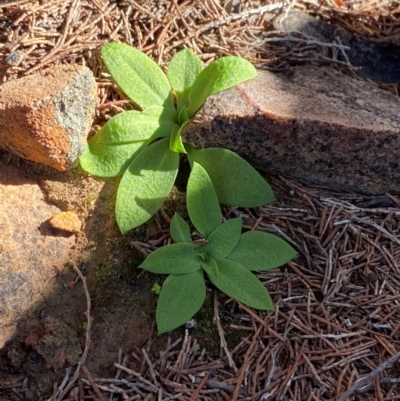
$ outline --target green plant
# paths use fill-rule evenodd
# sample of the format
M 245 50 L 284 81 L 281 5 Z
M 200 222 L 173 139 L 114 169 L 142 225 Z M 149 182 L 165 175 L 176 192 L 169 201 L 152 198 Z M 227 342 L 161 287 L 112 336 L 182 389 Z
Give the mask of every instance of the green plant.
M 153 292 L 157 295 L 159 295 L 161 291 L 161 287 L 156 281 L 153 285 L 153 287 L 151 289 L 152 293 Z
M 244 160 L 229 150 L 217 148 L 198 150 L 182 141 L 182 130 L 189 123 L 208 96 L 220 92 L 256 76 L 257 72 L 250 63 L 239 57 L 224 57 L 214 61 L 204 68 L 200 59 L 189 50 L 182 50 L 172 58 L 166 76 L 155 62 L 137 49 L 121 43 L 109 43 L 102 48 L 102 55 L 104 62 L 115 81 L 124 92 L 142 111 L 134 110 L 121 113 L 109 120 L 104 126 L 89 142 L 80 160 L 82 167 L 93 175 L 104 177 L 122 176 L 117 193 L 116 206 L 116 219 L 122 234 L 138 226 L 147 221 L 159 209 L 171 190 L 179 168 L 180 154 L 187 153 L 192 164 L 196 162 L 204 167 L 211 179 L 220 203 L 230 206 L 255 207 L 272 202 L 274 198 L 273 192 L 265 180 Z
M 162 247 L 151 253 L 139 267 L 157 274 L 169 274 L 161 288 L 156 313 L 157 326 L 160 334 L 171 330 L 185 323 L 199 310 L 205 300 L 206 290 L 204 275 L 219 289 L 231 297 L 253 308 L 264 310 L 273 309 L 273 303 L 266 289 L 252 272 L 272 269 L 282 265 L 292 259 L 297 252 L 283 240 L 271 234 L 255 231 L 251 231 L 241 234 L 242 222 L 241 218 L 235 218 L 222 222 L 222 216 L 216 192 L 211 179 L 204 168 L 198 162 L 193 162 L 193 167 L 189 178 L 187 190 L 187 206 L 190 219 L 197 231 L 205 238 L 203 246 L 192 243 L 189 225 L 176 213 L 171 222 L 171 236 L 176 243 Z

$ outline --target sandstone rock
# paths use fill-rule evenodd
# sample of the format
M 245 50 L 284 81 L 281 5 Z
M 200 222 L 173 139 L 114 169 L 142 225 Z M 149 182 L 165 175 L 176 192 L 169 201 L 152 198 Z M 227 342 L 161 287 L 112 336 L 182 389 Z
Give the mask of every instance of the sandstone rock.
M 78 233 L 81 228 L 81 222 L 77 214 L 73 212 L 59 212 L 50 219 L 49 222 L 50 226 L 56 229 L 72 233 Z
M 91 126 L 96 104 L 96 83 L 92 73 L 87 67 L 76 65 L 58 65 L 39 74 L 30 75 L 16 80 L 9 81 L 0 86 L 0 147 L 28 160 L 48 165 L 58 170 L 63 171 L 76 164 L 77 159 L 83 150 L 87 134 Z
M 39 296 L 45 285 L 47 280 L 55 275 L 55 268 L 61 269 L 66 262 L 70 248 L 74 243 L 74 237 L 69 238 L 44 235 L 43 223 L 60 210 L 55 207 L 47 204 L 43 199 L 43 194 L 37 184 L 24 178 L 15 167 L 5 165 L 0 162 L 0 305 L 0 349 L 14 335 L 19 318 L 35 301 Z
M 293 68 L 289 73 L 275 74 L 260 70 L 257 78 L 209 98 L 192 123 L 185 128 L 184 135 L 187 141 L 198 147 L 224 147 L 235 151 L 256 167 L 271 173 L 286 175 L 336 189 L 344 189 L 375 194 L 381 194 L 387 192 L 400 193 L 400 102 L 399 98 L 366 82 L 356 80 L 330 69 L 306 66 Z

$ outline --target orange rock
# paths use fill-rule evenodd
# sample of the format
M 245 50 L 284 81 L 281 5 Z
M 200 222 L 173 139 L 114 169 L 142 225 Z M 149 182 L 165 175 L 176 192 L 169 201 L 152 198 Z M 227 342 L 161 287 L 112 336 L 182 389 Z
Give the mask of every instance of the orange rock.
M 43 223 L 60 210 L 56 206 L 50 205 L 43 200 L 43 194 L 38 184 L 24 177 L 18 169 L 10 165 L 5 165 L 0 161 L 0 305 L 0 350 L 14 334 L 19 320 L 26 311 L 30 310 L 40 297 L 48 279 L 55 276 L 55 266 L 62 268 L 68 260 L 69 251 L 75 242 L 74 237 L 47 235 L 44 231 Z M 34 343 L 34 338 L 29 338 L 28 342 Z
M 68 232 L 75 233 L 79 232 L 81 228 L 81 222 L 79 218 L 76 213 L 72 212 L 60 212 L 55 215 L 49 220 L 49 224 L 54 228 Z
M 28 160 L 48 165 L 58 170 L 63 171 L 75 165 L 80 154 L 82 153 L 88 132 L 91 126 L 96 104 L 96 94 L 97 86 L 92 73 L 87 67 L 76 65 L 58 65 L 43 72 L 7 82 L 0 86 L 0 147 Z

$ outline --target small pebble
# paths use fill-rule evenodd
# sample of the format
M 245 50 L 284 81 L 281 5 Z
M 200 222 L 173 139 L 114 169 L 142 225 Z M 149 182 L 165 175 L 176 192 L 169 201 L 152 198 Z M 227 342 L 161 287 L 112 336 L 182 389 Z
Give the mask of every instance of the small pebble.
M 72 233 L 78 233 L 81 229 L 81 222 L 77 214 L 73 212 L 60 212 L 55 215 L 49 220 L 51 227 L 64 231 Z
M 195 329 L 199 326 L 198 325 L 195 319 L 191 319 L 187 321 L 185 325 L 185 328 L 190 329 Z
M 7 64 L 13 66 L 17 66 L 23 61 L 24 57 L 24 52 L 21 50 L 16 50 L 12 52 L 7 56 L 6 61 Z

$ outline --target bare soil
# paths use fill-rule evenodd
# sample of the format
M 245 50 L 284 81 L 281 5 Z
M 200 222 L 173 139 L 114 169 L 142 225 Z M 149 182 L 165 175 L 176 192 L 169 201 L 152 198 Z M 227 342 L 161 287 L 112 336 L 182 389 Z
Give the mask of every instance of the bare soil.
M 152 278 L 147 276 L 137 277 L 139 271 L 135 268 L 141 259 L 129 244 L 132 239 L 142 239 L 144 232 L 139 231 L 122 238 L 116 226 L 113 216 L 114 197 L 116 185 L 115 181 L 101 182 L 89 177 L 76 169 L 64 174 L 58 173 L 44 167 L 35 168 L 34 164 L 18 159 L 19 166 L 29 177 L 38 181 L 47 200 L 64 210 L 72 210 L 87 218 L 84 230 L 76 238 L 76 246 L 70 255 L 85 273 L 91 290 L 93 322 L 91 352 L 87 360 L 87 366 L 100 374 L 108 374 L 120 347 L 142 346 L 150 336 L 152 331 L 155 296 L 150 290 L 153 284 Z M 6 372 L 18 379 L 23 376 L 33 380 L 30 399 L 40 399 L 41 394 L 51 395 L 53 384 L 65 375 L 65 362 L 70 359 L 70 354 L 77 353 L 70 344 L 78 345 L 67 336 L 78 339 L 79 355 L 85 338 L 85 322 L 86 298 L 81 286 L 76 281 L 76 275 L 71 267 L 67 267 L 48 283 L 42 297 L 42 301 L 33 307 L 21 321 L 16 338 L 1 352 L 1 376 Z M 46 325 L 52 319 L 67 325 L 71 330 L 60 335 Z M 53 336 L 54 346 L 52 350 L 38 349 L 37 343 L 45 336 L 49 337 L 49 332 Z M 71 362 L 77 363 L 76 356 Z

